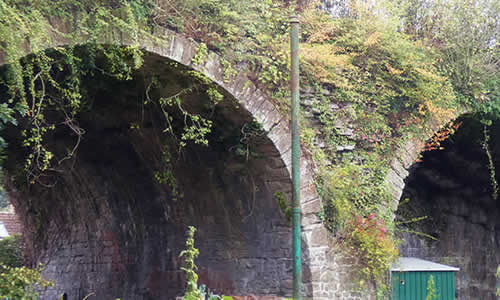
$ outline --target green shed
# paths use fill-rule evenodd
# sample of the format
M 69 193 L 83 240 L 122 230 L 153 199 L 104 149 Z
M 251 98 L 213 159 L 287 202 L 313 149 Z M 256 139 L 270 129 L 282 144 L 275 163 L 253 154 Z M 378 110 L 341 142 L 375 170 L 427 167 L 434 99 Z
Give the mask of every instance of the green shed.
M 460 270 L 458 268 L 432 262 L 416 258 L 404 257 L 398 260 L 392 267 L 391 272 L 392 294 L 392 300 L 425 300 L 427 295 L 427 289 L 430 276 L 433 276 L 435 291 L 439 300 L 455 300 L 455 272 Z

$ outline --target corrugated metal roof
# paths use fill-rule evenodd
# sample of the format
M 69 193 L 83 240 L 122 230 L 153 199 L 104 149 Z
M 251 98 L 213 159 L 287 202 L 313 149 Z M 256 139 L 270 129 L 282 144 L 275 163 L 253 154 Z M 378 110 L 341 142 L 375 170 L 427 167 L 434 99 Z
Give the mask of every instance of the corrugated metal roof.
M 428 261 L 421 259 L 410 257 L 400 257 L 397 262 L 393 264 L 391 270 L 394 271 L 459 271 L 459 268 L 449 266 Z

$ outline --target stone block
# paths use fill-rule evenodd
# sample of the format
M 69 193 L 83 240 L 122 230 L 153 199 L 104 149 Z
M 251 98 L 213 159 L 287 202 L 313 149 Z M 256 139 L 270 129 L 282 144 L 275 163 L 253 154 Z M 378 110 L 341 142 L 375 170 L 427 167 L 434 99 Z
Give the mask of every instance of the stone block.
M 312 247 L 328 245 L 328 233 L 325 227 L 321 225 L 320 225 L 313 229 L 311 233 L 310 244 Z
M 322 202 L 320 198 L 318 197 L 317 197 L 312 200 L 308 202 L 304 203 L 303 202 L 301 206 L 302 208 L 302 212 L 303 214 L 316 213 L 321 212 L 322 208 Z

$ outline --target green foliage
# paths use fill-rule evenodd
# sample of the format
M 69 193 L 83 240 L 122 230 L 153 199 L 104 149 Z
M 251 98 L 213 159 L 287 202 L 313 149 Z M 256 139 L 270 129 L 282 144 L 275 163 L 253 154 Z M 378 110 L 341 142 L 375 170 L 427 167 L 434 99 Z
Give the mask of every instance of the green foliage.
M 290 222 L 291 222 L 292 218 L 292 209 L 291 205 L 288 204 L 283 193 L 281 192 L 277 192 L 273 194 L 275 198 L 281 211 L 284 215 L 287 221 Z
M 28 182 L 36 183 L 44 172 L 56 170 L 60 163 L 70 158 L 75 154 L 85 130 L 78 125 L 78 114 L 87 107 L 84 95 L 88 92 L 82 89 L 81 83 L 85 76 L 91 76 L 95 71 L 120 80 L 131 80 L 133 71 L 143 66 L 142 52 L 138 47 L 138 36 L 153 38 L 145 24 L 149 22 L 146 18 L 152 17 L 152 1 L 119 1 L 108 6 L 103 4 L 107 1 L 87 1 L 76 4 L 69 1 L 51 2 L 44 6 L 40 1 L 30 0 L 31 5 L 29 10 L 25 9 L 25 3 L 19 3 L 14 0 L 0 0 L 0 12 L 6 13 L 0 26 L 0 34 L 6 42 L 0 45 L 0 49 L 6 56 L 7 65 L 0 79 L 0 86 L 7 88 L 10 98 L 0 105 L 0 130 L 10 124 L 16 125 L 18 119 L 29 125 L 22 133 L 27 151 L 25 166 Z M 213 106 L 225 98 L 210 80 L 198 72 L 187 71 L 192 77 L 195 84 L 170 97 L 161 97 L 156 101 L 165 115 L 166 130 L 174 135 L 171 125 L 172 117 L 166 112 L 167 108 L 177 107 L 184 120 L 183 131 L 174 138 L 178 141 L 179 148 L 183 148 L 189 142 L 208 145 L 207 135 L 211 132 L 212 121 L 197 114 L 190 113 L 182 104 L 182 97 L 204 87 Z M 55 129 L 66 126 L 75 138 L 74 146 L 70 148 L 65 156 L 57 157 L 48 147 L 45 140 Z M 44 52 L 45 47 L 56 44 L 56 38 L 52 32 L 59 32 L 69 45 L 64 48 L 57 47 Z M 111 32 L 120 34 L 130 46 L 120 46 L 121 40 L 107 40 L 107 45 L 101 45 L 104 36 L 114 37 Z M 76 24 L 70 33 L 62 33 L 54 26 L 65 22 Z M 200 43 L 199 59 L 205 59 L 208 52 L 207 45 Z M 54 14 L 62 18 L 53 24 L 47 21 Z M 87 37 L 85 46 L 74 46 L 81 43 L 82 36 Z M 63 120 L 54 120 L 54 111 L 58 112 Z M 0 138 L 0 151 L 6 147 L 6 143 Z M 29 49 L 25 47 L 26 39 L 30 41 Z M 168 176 L 163 176 L 160 181 L 168 181 Z M 51 118 L 47 118 L 47 112 L 51 112 Z
M 460 0 L 445 1 L 441 0 L 430 1 L 422 0 L 403 0 L 398 2 L 403 11 L 402 18 L 405 30 L 420 40 L 436 49 L 440 57 L 440 66 L 442 70 L 451 80 L 461 102 L 470 107 L 476 112 L 480 112 L 493 116 L 499 117 L 499 91 L 500 69 L 498 63 L 500 59 L 500 53 L 498 49 L 498 38 L 500 15 L 500 4 L 494 0 L 480 0 L 476 1 Z
M 437 293 L 435 286 L 434 278 L 433 275 L 430 275 L 427 285 L 427 295 L 425 299 L 426 300 L 434 300 L 439 299 L 439 295 Z
M 153 77 L 150 84 L 147 89 L 146 94 L 147 101 L 144 104 L 156 104 L 164 118 L 165 126 L 164 133 L 168 133 L 176 141 L 179 153 L 189 142 L 206 146 L 208 145 L 208 136 L 212 131 L 213 121 L 199 113 L 191 113 L 183 104 L 183 98 L 188 97 L 193 93 L 199 91 L 205 91 L 208 101 L 203 105 L 210 110 L 213 110 L 217 104 L 224 100 L 224 96 L 213 82 L 204 75 L 199 72 L 191 70 L 185 70 L 180 73 L 189 79 L 189 85 L 181 89 L 173 95 L 169 96 L 161 96 L 157 99 L 152 99 L 150 95 L 154 89 L 161 90 L 162 87 L 157 77 Z M 174 118 L 172 114 L 171 109 L 177 110 L 180 114 L 184 124 L 180 133 L 176 133 L 172 125 Z M 174 63 L 174 67 L 178 66 Z
M 375 257 L 383 257 L 384 251 L 377 253 L 372 230 L 361 234 L 354 232 L 353 216 L 367 216 L 375 212 L 378 219 L 384 220 L 388 230 L 393 231 L 394 225 L 390 214 L 392 197 L 387 187 L 386 176 L 393 152 L 407 138 L 426 135 L 425 124 L 431 119 L 446 120 L 453 117 L 458 105 L 451 85 L 447 78 L 439 73 L 437 57 L 433 51 L 414 41 L 407 35 L 397 31 L 394 20 L 384 20 L 362 7 L 354 7 L 352 13 L 363 17 L 355 18 L 339 18 L 332 20 L 329 15 L 313 9 L 305 11 L 303 18 L 302 68 L 306 83 L 314 87 L 317 102 L 313 103 L 313 109 L 319 111 L 318 118 L 322 124 L 314 137 L 309 130 L 307 138 L 311 142 L 320 139 L 326 144 L 322 149 L 312 146 L 313 155 L 320 168 L 317 184 L 320 193 L 326 204 L 321 216 L 328 228 L 340 236 L 354 236 L 358 244 L 362 241 L 367 244 L 358 256 L 376 261 Z M 365 280 L 371 276 L 382 282 L 384 272 L 395 255 L 388 255 L 389 261 L 374 263 L 376 270 L 364 269 Z M 352 137 L 346 137 L 337 124 L 348 120 L 355 125 Z M 384 250 L 388 253 L 395 250 L 395 243 L 392 234 L 388 234 Z M 353 151 L 337 151 L 350 143 L 356 147 Z M 346 244 L 351 247 L 354 240 L 350 239 Z M 333 112 L 332 106 L 339 108 Z
M 409 138 L 417 136 L 428 138 L 425 126 L 429 120 L 440 123 L 449 120 L 463 104 L 486 116 L 500 115 L 500 82 L 496 68 L 491 68 L 497 60 L 496 48 L 485 44 L 487 34 L 495 29 L 495 1 L 482 0 L 489 5 L 484 14 L 465 0 L 441 1 L 427 10 L 423 0 L 396 1 L 381 1 L 372 7 L 365 6 L 366 1 L 352 1 L 346 17 L 332 19 L 330 15 L 311 6 L 302 11 L 301 65 L 304 85 L 312 87 L 317 100 L 314 105 L 321 125 L 318 129 L 304 128 L 302 137 L 310 149 L 320 170 L 317 185 L 326 205 L 322 216 L 328 227 L 346 237 L 357 227 L 352 226 L 353 215 L 367 216 L 373 213 L 385 220 L 389 231 L 393 226 L 389 217 L 390 197 L 385 185 L 387 167 L 394 149 Z M 31 126 L 25 132 L 25 145 L 30 151 L 26 164 L 30 182 L 36 181 L 40 172 L 48 170 L 65 158 L 58 158 L 48 149 L 44 139 L 55 127 L 44 112 L 57 108 L 68 118 L 66 124 L 76 136 L 75 147 L 67 155 L 73 155 L 83 133 L 77 122 L 77 116 L 85 105 L 80 83 L 84 75 L 94 72 L 102 72 L 126 81 L 142 62 L 142 53 L 137 47 L 138 38 L 148 34 L 147 25 L 157 25 L 170 27 L 200 42 L 192 63 L 198 65 L 206 62 L 210 49 L 222 53 L 223 80 L 227 82 L 239 72 L 231 66 L 243 63 L 251 69 L 250 77 L 273 96 L 276 104 L 281 110 L 288 110 L 288 17 L 297 9 L 293 1 L 185 0 L 145 1 L 40 1 L 0 0 L 0 40 L 0 50 L 7 54 L 8 69 L 1 81 L 11 96 L 0 104 L 0 130 L 23 116 Z M 155 173 L 155 178 L 178 194 L 172 170 L 171 154 L 182 149 L 189 142 L 206 146 L 213 124 L 207 117 L 192 112 L 184 106 L 183 98 L 197 90 L 206 90 L 209 105 L 217 105 L 224 97 L 208 78 L 191 70 L 192 85 L 173 95 L 147 99 L 146 104 L 154 103 L 164 117 L 165 133 L 171 135 L 176 145 L 162 148 L 163 167 Z M 58 30 L 47 20 L 57 15 L 65 22 L 75 24 L 76 32 L 64 36 L 73 45 L 78 45 L 80 36 L 88 36 L 89 44 L 82 48 L 75 47 L 59 48 L 43 53 L 45 45 L 54 44 L 53 32 Z M 249 139 L 263 134 L 250 125 L 242 128 L 241 141 L 231 150 L 249 158 Z M 112 31 L 131 39 L 132 47 L 100 46 L 99 41 Z M 352 137 L 343 136 L 337 122 L 349 119 L 355 126 Z M 182 131 L 173 132 L 173 111 L 180 114 L 185 122 Z M 355 235 L 357 243 L 376 244 L 376 240 L 367 232 Z M 336 152 L 347 143 L 354 143 L 357 148 L 351 152 Z M 70 75 L 61 78 L 56 76 L 55 70 L 63 70 Z M 325 148 L 314 146 L 317 140 L 325 141 Z M 479 43 L 471 45 L 473 36 L 478 36 Z M 407 34 L 401 31 L 400 24 L 404 24 Z M 104 63 L 99 65 L 99 57 L 104 57 Z M 432 37 L 432 32 L 439 32 L 440 36 Z M 0 139 L 0 147 L 6 143 Z M 382 272 L 366 272 L 377 275 Z
M 358 136 L 376 139 L 396 137 L 409 130 L 409 125 L 420 125 L 435 113 L 436 108 L 448 110 L 454 107 L 454 94 L 446 77 L 440 76 L 435 66 L 437 61 L 431 51 L 412 41 L 406 35 L 396 32 L 390 27 L 385 27 L 369 19 L 352 19 L 344 18 L 332 21 L 318 12 L 314 11 L 307 14 L 305 18 L 306 43 L 303 44 L 304 68 L 312 81 L 321 82 L 327 86 L 332 86 L 333 96 L 337 103 L 347 102 L 352 103 L 354 111 L 349 116 L 359 123 Z
M 166 110 L 167 107 L 176 107 L 183 114 L 184 123 L 183 132 L 181 133 L 179 145 L 181 149 L 186 146 L 188 141 L 192 141 L 196 144 L 208 145 L 207 135 L 211 132 L 212 121 L 203 117 L 200 115 L 191 113 L 183 107 L 180 93 L 170 97 L 163 97 L 159 99 L 160 106 L 165 115 L 165 118 L 171 119 Z M 216 101 L 220 101 L 219 93 L 215 90 L 209 90 L 209 96 L 215 97 Z M 182 94 L 186 94 L 191 91 L 191 87 L 180 92 Z M 170 130 L 169 126 L 166 130 Z
M 377 156 L 371 154 L 365 157 L 364 164 L 359 164 L 349 161 L 333 168 L 325 168 L 320 175 L 319 185 L 319 189 L 324 199 L 328 199 L 324 217 L 331 230 L 343 230 L 345 223 L 353 214 L 362 215 L 367 215 L 375 212 L 382 216 L 385 215 L 384 206 L 387 205 L 391 198 L 385 185 L 385 178 L 387 163 L 384 161 L 376 161 Z M 386 220 L 390 222 L 389 216 Z
M 375 280 L 377 287 L 382 290 L 387 291 L 387 286 L 385 282 L 386 274 L 390 267 L 391 263 L 397 259 L 398 255 L 398 250 L 391 233 L 387 228 L 384 221 L 379 218 L 374 212 L 366 217 L 357 215 L 350 219 L 346 224 L 346 229 L 343 242 L 346 247 L 360 259 L 360 285 L 363 286 L 365 281 L 370 280 Z
M 38 295 L 36 291 L 37 288 L 45 288 L 54 284 L 43 279 L 41 275 L 42 265 L 35 269 L 31 269 L 24 267 L 13 267 L 2 265 L 0 265 L 0 298 L 16 299 L 23 300 L 29 300 L 36 299 Z
M 204 43 L 200 43 L 197 49 L 197 51 L 192 59 L 192 64 L 195 65 L 199 65 L 205 62 L 207 58 L 208 54 L 208 49 L 206 44 Z
M 163 146 L 162 152 L 161 169 L 154 172 L 154 176 L 159 184 L 164 184 L 169 185 L 172 196 L 172 200 L 176 201 L 184 196 L 179 190 L 177 184 L 177 180 L 174 173 L 172 161 L 171 151 L 166 143 Z
M 186 249 L 181 252 L 180 256 L 185 258 L 184 267 L 181 268 L 185 273 L 187 283 L 184 296 L 181 298 L 184 300 L 203 300 L 202 296 L 197 284 L 198 278 L 196 271 L 197 268 L 195 264 L 195 259 L 199 256 L 199 251 L 194 245 L 194 236 L 196 228 L 190 225 L 187 232 Z
M 23 266 L 24 258 L 24 252 L 22 246 L 22 237 L 19 235 L 14 235 L 14 236 L 4 238 L 4 239 L 0 240 L 0 265 L 12 267 L 19 267 Z
M 146 100 L 144 104 L 159 112 L 163 118 L 163 124 L 164 128 L 160 137 L 161 156 L 158 162 L 159 168 L 154 172 L 154 176 L 158 183 L 168 185 L 170 189 L 174 201 L 183 197 L 183 193 L 179 189 L 174 172 L 174 159 L 175 155 L 181 155 L 185 147 L 190 143 L 204 146 L 208 146 L 209 142 L 209 136 L 212 132 L 213 128 L 213 121 L 210 119 L 214 112 L 215 107 L 225 99 L 224 95 L 220 92 L 218 87 L 209 79 L 204 75 L 199 72 L 180 67 L 178 63 L 169 63 L 170 66 L 186 79 L 187 84 L 175 90 L 172 95 L 164 95 L 165 86 L 159 76 L 155 75 L 146 80 L 151 82 L 147 85 L 145 93 Z M 192 95 L 198 93 L 201 97 L 206 98 L 208 101 L 203 102 L 200 108 L 193 112 L 192 104 L 186 104 L 185 98 L 189 99 Z M 131 129 L 135 129 L 140 130 L 141 126 L 135 123 L 131 125 Z M 181 126 L 174 123 L 177 119 Z
M 490 177 L 491 189 L 492 190 L 491 195 L 493 200 L 497 200 L 498 198 L 499 188 L 498 183 L 496 179 L 496 172 L 492 154 L 490 150 L 489 143 L 490 137 L 487 125 L 483 124 L 483 131 L 484 139 L 482 143 L 482 147 L 486 154 L 488 159 L 488 168 L 490 173 Z
M 497 279 L 499 279 L 500 281 L 500 264 L 497 269 L 496 275 Z M 496 295 L 499 296 L 500 296 L 500 286 L 498 289 L 497 287 Z
M 223 69 L 224 79 L 223 77 L 224 82 L 228 83 L 231 79 L 237 75 L 237 70 L 233 68 L 230 62 L 224 59 L 221 59 L 220 61 Z
M 76 118 L 81 109 L 82 95 L 80 85 L 82 77 L 97 70 L 123 80 L 130 79 L 131 71 L 142 65 L 142 52 L 136 47 L 140 31 L 142 35 L 148 35 L 147 31 L 140 29 L 139 24 L 148 14 L 145 10 L 147 6 L 138 5 L 144 1 L 119 1 L 109 6 L 101 5 L 105 2 L 99 0 L 78 2 L 70 1 L 53 1 L 49 2 L 34 0 L 25 1 L 9 0 L 0 0 L 0 13 L 2 20 L 0 27 L 1 51 L 5 56 L 7 64 L 0 80 L 0 84 L 8 90 L 9 98 L 0 103 L 0 130 L 8 124 L 17 125 L 16 119 L 24 119 L 29 126 L 23 133 L 25 146 L 28 150 L 25 166 L 29 183 L 33 183 L 37 181 L 41 173 L 54 168 L 61 162 L 74 154 L 84 131 L 78 125 Z M 64 125 L 76 135 L 75 146 L 67 152 L 67 157 L 57 157 L 46 147 L 45 138 L 49 133 Z M 113 41 L 107 46 L 97 44 L 107 33 L 118 32 L 124 34 L 132 46 L 120 47 L 113 45 Z M 64 122 L 52 123 L 46 116 L 47 111 L 57 111 L 64 115 Z M 58 47 L 45 51 L 46 47 L 56 45 L 59 39 L 64 39 L 68 44 L 67 48 Z M 72 24 L 73 30 L 69 33 L 60 32 L 61 24 Z M 105 66 L 97 66 L 96 59 L 101 55 L 107 59 Z M 76 47 L 85 35 L 88 45 L 81 47 Z M 4 141 L 0 140 L 1 151 L 6 145 Z M 59 19 L 54 21 L 54 15 Z
M 287 68 L 288 64 L 288 19 L 295 6 L 285 1 L 246 1 L 230 0 L 226 1 L 208 0 L 168 0 L 160 2 L 156 18 L 158 24 L 171 27 L 196 40 L 202 41 L 193 61 L 194 64 L 206 61 L 206 53 L 205 47 L 219 52 L 223 55 L 224 81 L 237 74 L 231 66 L 243 61 L 260 76 L 256 80 L 266 84 L 270 91 L 275 92 L 280 89 L 279 96 L 286 92 L 288 75 Z
M 180 268 L 185 272 L 187 282 L 184 296 L 181 298 L 184 300 L 231 300 L 232 297 L 221 295 L 216 295 L 211 291 L 203 284 L 198 287 L 197 280 L 198 282 L 198 276 L 196 272 L 197 267 L 193 261 L 199 256 L 199 250 L 194 247 L 194 235 L 196 231 L 196 227 L 190 226 L 189 225 L 187 233 L 186 245 L 186 249 L 180 253 L 180 257 L 184 257 L 184 267 Z

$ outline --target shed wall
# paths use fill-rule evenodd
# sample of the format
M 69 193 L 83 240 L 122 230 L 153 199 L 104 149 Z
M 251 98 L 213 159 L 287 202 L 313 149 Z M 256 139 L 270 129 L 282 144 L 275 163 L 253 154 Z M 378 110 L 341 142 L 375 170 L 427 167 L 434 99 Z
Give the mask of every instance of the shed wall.
M 417 271 L 419 272 L 392 272 L 392 290 L 393 288 L 392 300 L 424 300 L 427 295 L 427 289 L 428 281 L 431 275 L 434 277 L 435 288 L 440 300 L 455 300 L 455 276 L 454 272 L 441 272 L 437 271 L 431 272 Z M 403 280 L 405 284 L 401 284 Z

